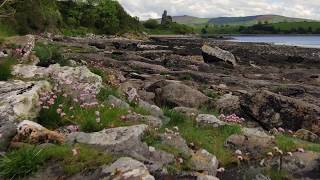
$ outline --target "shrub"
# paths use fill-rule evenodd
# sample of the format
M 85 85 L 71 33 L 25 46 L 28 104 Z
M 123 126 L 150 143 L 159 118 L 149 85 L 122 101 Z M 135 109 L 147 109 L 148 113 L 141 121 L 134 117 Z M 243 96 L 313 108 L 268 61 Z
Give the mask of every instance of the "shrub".
M 63 57 L 62 52 L 60 47 L 54 44 L 49 44 L 37 43 L 34 50 L 36 51 L 36 55 L 37 55 L 40 61 L 37 65 L 45 67 L 48 67 L 49 65 L 58 63 L 59 64 L 62 66 L 68 65 L 68 60 L 67 60 Z
M 2 60 L 0 58 L 0 81 L 6 81 L 13 76 L 11 74 L 13 64 L 17 63 L 16 62 L 16 60 L 12 58 L 6 58 Z
M 147 20 L 147 21 L 143 23 L 144 27 L 150 29 L 155 29 L 159 27 L 159 25 L 158 21 L 154 19 L 149 19 L 151 20 Z
M 41 150 L 34 148 L 24 148 L 8 153 L 7 155 L 0 159 L 0 175 L 11 179 L 17 179 L 31 174 L 37 171 L 39 167 L 43 162 L 43 160 L 41 156 Z

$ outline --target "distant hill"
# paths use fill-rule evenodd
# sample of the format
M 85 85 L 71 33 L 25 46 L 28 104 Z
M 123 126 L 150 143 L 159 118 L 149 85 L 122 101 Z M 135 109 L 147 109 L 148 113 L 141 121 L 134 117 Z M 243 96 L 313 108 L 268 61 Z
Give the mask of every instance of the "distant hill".
M 173 21 L 181 24 L 192 25 L 217 24 L 215 25 L 243 25 L 248 26 L 256 24 L 259 22 L 265 23 L 264 22 L 272 23 L 285 22 L 295 22 L 310 21 L 314 21 L 314 20 L 298 18 L 294 18 L 276 15 L 258 15 L 254 16 L 234 17 L 227 17 L 207 18 L 200 18 L 192 16 L 188 16 L 184 15 L 186 16 L 173 16 Z

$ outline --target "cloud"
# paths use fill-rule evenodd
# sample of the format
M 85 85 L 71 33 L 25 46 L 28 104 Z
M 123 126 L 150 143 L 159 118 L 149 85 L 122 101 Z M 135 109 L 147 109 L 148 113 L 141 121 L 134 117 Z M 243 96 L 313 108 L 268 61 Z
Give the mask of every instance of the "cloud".
M 251 15 L 274 14 L 292 17 L 315 19 L 320 20 L 320 0 L 118 0 L 132 16 L 137 16 L 143 20 L 151 18 L 157 18 L 161 17 L 162 12 L 166 9 L 170 15 L 188 15 L 200 17 L 209 17 L 232 16 L 246 16 Z

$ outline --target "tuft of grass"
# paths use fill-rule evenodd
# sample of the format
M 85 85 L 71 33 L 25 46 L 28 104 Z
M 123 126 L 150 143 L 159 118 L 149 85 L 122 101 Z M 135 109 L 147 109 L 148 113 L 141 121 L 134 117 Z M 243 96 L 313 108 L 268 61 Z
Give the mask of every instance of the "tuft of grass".
M 120 92 L 117 88 L 108 86 L 107 87 L 101 88 L 101 89 L 97 96 L 98 100 L 103 102 L 104 101 L 111 95 L 112 95 L 118 98 L 121 98 L 122 96 Z
M 269 168 L 271 169 L 268 169 L 264 171 L 264 175 L 266 175 L 266 176 L 271 178 L 272 180 L 276 180 L 291 179 L 287 171 L 283 170 L 279 170 L 274 168 Z
M 222 126 L 218 128 L 214 128 L 207 126 L 200 126 L 194 121 L 188 118 L 182 114 L 168 109 L 164 109 L 165 115 L 171 119 L 168 123 L 164 128 L 171 128 L 175 126 L 178 126 L 180 130 L 180 133 L 184 139 L 185 138 L 188 143 L 192 142 L 198 147 L 205 149 L 209 152 L 215 155 L 219 160 L 223 166 L 229 165 L 230 164 L 236 162 L 236 159 L 231 151 L 224 147 L 224 142 L 230 135 L 235 134 L 241 134 L 241 127 L 237 125 L 230 125 Z
M 316 143 L 313 143 L 301 140 L 287 135 L 279 135 L 277 136 L 276 137 L 276 143 L 278 147 L 282 150 L 286 152 L 294 151 L 298 148 L 303 148 L 306 150 L 317 152 L 320 152 L 320 144 Z
M 112 108 L 108 106 L 101 106 L 86 108 L 81 107 L 79 103 L 74 102 L 71 98 L 67 98 L 60 95 L 56 100 L 54 104 L 48 109 L 42 109 L 38 118 L 38 122 L 47 128 L 54 129 L 64 125 L 73 124 L 80 125 L 81 130 L 85 132 L 96 132 L 108 127 L 117 127 L 122 126 L 131 125 L 130 122 L 121 121 L 120 117 L 127 114 L 127 110 L 118 108 Z M 62 117 L 56 112 L 60 104 L 62 110 L 67 116 Z M 100 114 L 100 122 L 97 122 L 97 118 L 96 114 L 97 110 Z M 72 109 L 69 108 L 72 107 Z
M 38 169 L 42 166 L 47 162 L 52 160 L 58 162 L 63 168 L 65 174 L 69 176 L 82 171 L 89 168 L 91 169 L 96 168 L 102 165 L 111 163 L 115 159 L 113 159 L 112 155 L 84 145 L 77 144 L 76 147 L 65 145 L 51 145 L 46 147 L 42 149 L 38 147 L 24 147 L 18 150 L 11 151 L 7 155 L 0 159 L 0 175 L 6 178 L 13 179 L 18 179 L 32 174 L 38 171 Z M 74 148 L 76 148 L 80 151 L 78 155 L 74 156 L 72 150 Z
M 38 42 L 35 47 L 34 49 L 36 53 L 36 55 L 39 59 L 40 61 L 37 65 L 45 67 L 51 66 L 49 65 L 54 64 L 58 63 L 62 66 L 65 66 L 69 64 L 68 60 L 63 57 L 61 47 L 57 45 L 53 44 L 46 44 Z
M 11 179 L 18 179 L 25 176 L 29 175 L 37 171 L 40 165 L 42 165 L 43 161 L 43 160 L 41 156 L 41 150 L 34 148 L 23 148 L 9 153 L 0 159 L 0 176 L 2 176 Z
M 11 73 L 12 69 L 12 67 L 16 62 L 16 60 L 11 57 L 7 57 L 9 58 L 0 59 L 0 81 L 6 81 L 12 77 Z

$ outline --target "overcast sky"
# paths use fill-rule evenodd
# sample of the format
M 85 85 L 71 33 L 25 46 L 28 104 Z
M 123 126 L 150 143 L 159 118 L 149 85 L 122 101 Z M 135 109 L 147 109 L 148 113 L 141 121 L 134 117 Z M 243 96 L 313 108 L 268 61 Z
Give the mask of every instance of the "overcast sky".
M 314 19 L 320 20 L 320 0 L 118 0 L 132 16 L 138 16 L 142 21 L 151 18 L 159 18 L 161 15 L 164 9 L 166 9 L 170 15 L 188 15 L 200 17 L 208 17 L 231 16 L 246 16 L 250 15 L 273 14 L 284 15 L 284 16 Z

